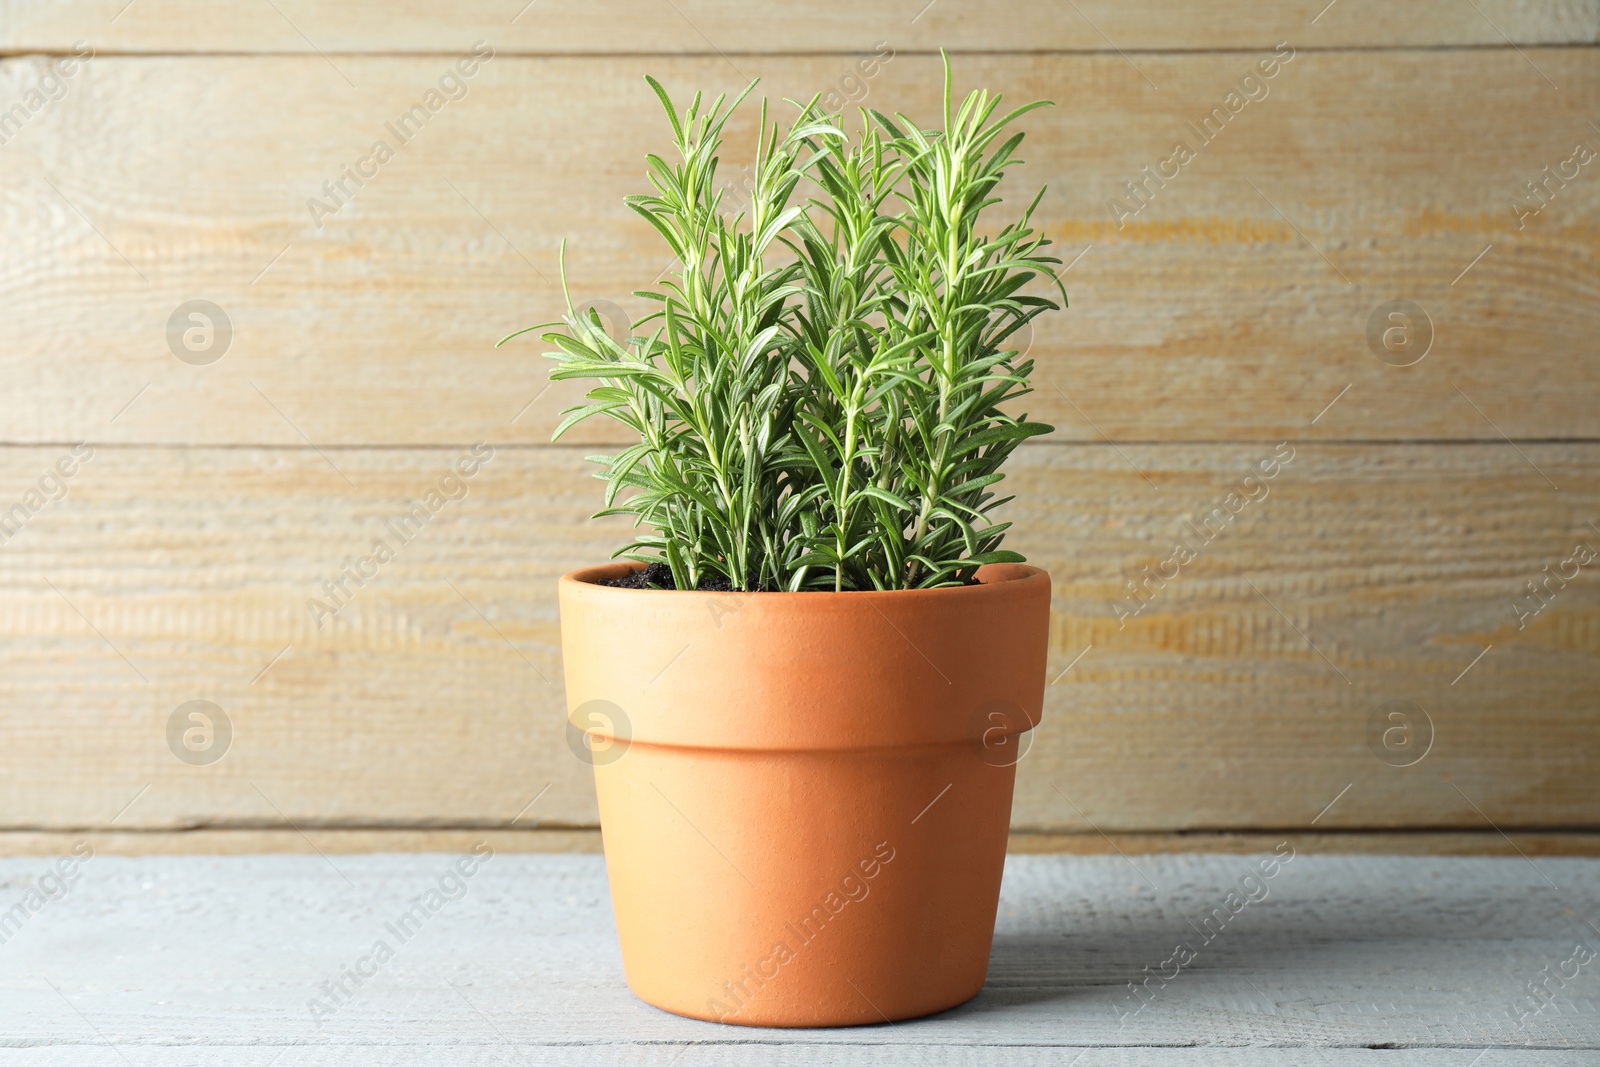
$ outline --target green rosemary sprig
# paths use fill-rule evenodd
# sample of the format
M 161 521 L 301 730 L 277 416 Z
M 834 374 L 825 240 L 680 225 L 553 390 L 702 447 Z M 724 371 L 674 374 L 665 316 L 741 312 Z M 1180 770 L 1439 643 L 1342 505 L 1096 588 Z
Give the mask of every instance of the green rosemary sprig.
M 1066 303 L 1047 240 L 1030 224 L 1043 190 L 1020 216 L 988 237 L 978 227 L 1023 138 L 1005 129 L 1038 103 L 996 117 L 1000 97 L 975 91 L 954 111 L 946 60 L 943 130 L 923 130 L 905 116 L 862 110 L 860 132 L 852 141 L 838 115 L 822 114 L 813 98 L 781 134 L 762 104 L 757 158 L 748 209 L 729 215 L 716 182 L 717 155 L 727 119 L 755 83 L 726 106 L 721 95 L 707 107 L 698 93 L 681 113 L 657 81 L 648 79 L 671 123 L 678 162 L 647 156 L 652 192 L 625 202 L 661 235 L 679 264 L 660 288 L 635 294 L 657 305 L 621 342 L 608 336 L 597 315 L 568 312 L 561 329 L 541 334 L 554 348 L 552 378 L 593 380 L 585 403 L 568 410 L 555 435 L 596 414 L 616 420 L 639 438 L 620 453 L 590 457 L 604 468 L 606 514 L 632 514 L 637 534 L 617 555 L 669 565 L 682 588 L 720 575 L 735 589 L 900 589 L 967 583 L 981 564 L 1023 559 L 1000 546 L 1009 524 L 992 520 L 1002 465 L 1021 441 L 1052 429 L 1007 412 L 1028 390 L 1033 364 L 1007 344 L 1017 331 L 1057 303 L 1026 291 L 1038 278 L 1052 283 Z M 803 179 L 816 191 L 802 204 L 795 195 Z

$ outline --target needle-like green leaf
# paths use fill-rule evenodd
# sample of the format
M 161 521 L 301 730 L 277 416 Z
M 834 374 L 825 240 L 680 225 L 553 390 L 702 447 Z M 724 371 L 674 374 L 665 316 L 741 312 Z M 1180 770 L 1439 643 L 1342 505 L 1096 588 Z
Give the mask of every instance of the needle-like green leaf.
M 1019 353 L 1018 332 L 1066 299 L 1047 240 L 1030 222 L 1044 191 L 1031 198 L 1021 217 L 987 233 L 978 228 L 1024 139 L 1011 125 L 1042 102 L 1000 113 L 1000 97 L 976 91 L 957 103 L 946 57 L 942 129 L 926 129 L 904 116 L 862 108 L 856 136 L 812 97 L 785 131 L 770 121 L 763 101 L 749 178 L 742 187 L 718 180 L 723 128 L 755 83 L 729 102 L 695 95 L 681 111 L 658 80 L 646 79 L 669 119 L 676 159 L 646 155 L 647 192 L 624 201 L 658 233 L 677 262 L 662 280 L 632 294 L 646 309 L 623 338 L 612 337 L 597 311 L 568 309 L 563 321 L 532 327 L 550 345 L 551 379 L 589 379 L 586 402 L 565 411 L 555 436 L 595 414 L 611 418 L 639 439 L 614 455 L 593 456 L 606 483 L 603 514 L 631 515 L 637 530 L 616 556 L 668 563 L 682 588 L 719 576 L 735 589 L 898 589 L 967 583 L 978 566 L 1023 558 L 999 546 L 1010 524 L 989 517 L 1007 502 L 989 491 L 1016 446 L 1052 428 L 1009 410 L 1026 393 L 1034 362 Z M 1061 297 L 1035 292 L 1040 279 Z

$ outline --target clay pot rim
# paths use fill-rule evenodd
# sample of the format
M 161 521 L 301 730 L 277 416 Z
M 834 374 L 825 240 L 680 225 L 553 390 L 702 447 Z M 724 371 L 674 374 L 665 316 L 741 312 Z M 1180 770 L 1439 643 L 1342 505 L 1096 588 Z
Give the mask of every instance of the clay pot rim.
M 1048 571 L 1025 563 L 999 563 L 980 566 L 976 572 L 977 584 L 966 586 L 948 586 L 924 589 L 892 590 L 735 591 L 635 589 L 599 585 L 600 581 L 645 569 L 646 564 L 634 561 L 617 561 L 578 569 L 564 574 L 559 581 L 562 586 L 583 588 L 585 596 L 639 595 L 670 596 L 686 602 L 690 598 L 735 598 L 758 597 L 771 602 L 784 598 L 801 599 L 806 603 L 819 605 L 866 597 L 903 598 L 911 596 L 930 597 L 977 596 L 1014 583 L 1049 581 Z

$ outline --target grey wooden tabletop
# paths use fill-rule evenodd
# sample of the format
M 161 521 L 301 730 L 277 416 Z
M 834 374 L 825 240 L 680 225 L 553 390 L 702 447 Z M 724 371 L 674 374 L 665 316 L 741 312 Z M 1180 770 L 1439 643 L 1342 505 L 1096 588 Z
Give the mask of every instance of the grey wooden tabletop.
M 623 1064 L 1081 1064 L 1426 1064 L 1447 1067 L 1600 1063 L 1600 860 L 1298 855 L 1268 879 L 1250 879 L 1259 859 L 1240 855 L 1009 857 L 988 983 L 970 1003 L 926 1020 L 848 1029 L 790 1032 L 720 1026 L 676 1017 L 638 1002 L 624 986 L 600 856 L 497 854 L 466 880 L 446 880 L 457 857 L 439 854 L 93 857 L 61 868 L 40 857 L 0 859 L 0 1065 Z M 389 925 L 428 891 L 441 892 L 427 922 L 402 942 Z M 357 984 L 345 977 L 347 968 L 370 973 Z

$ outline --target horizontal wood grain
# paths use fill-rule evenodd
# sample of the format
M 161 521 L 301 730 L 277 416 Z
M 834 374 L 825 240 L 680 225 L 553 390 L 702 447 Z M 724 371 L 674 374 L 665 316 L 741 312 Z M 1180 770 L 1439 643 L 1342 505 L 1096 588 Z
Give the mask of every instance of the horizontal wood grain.
M 233 855 L 279 853 L 355 854 L 377 852 L 470 852 L 478 841 L 486 841 L 499 853 L 599 853 L 602 849 L 598 828 L 567 830 L 550 828 L 524 829 L 311 829 L 303 832 L 287 827 L 271 829 L 200 829 L 177 831 L 0 831 L 0 857 L 31 855 L 57 856 L 70 853 L 77 841 L 84 841 L 99 855 Z
M 1304 444 L 1276 477 L 1255 516 L 1246 508 L 1210 545 L 1194 534 L 1197 517 L 1210 512 L 1265 450 L 1170 448 L 1108 450 L 1038 449 L 1015 480 L 1017 548 L 1047 565 L 1056 584 L 1054 644 L 1063 667 L 1090 644 L 1095 647 L 1052 685 L 1054 709 L 1038 731 L 1041 766 L 1020 766 L 1015 824 L 1040 829 L 1273 826 L 1466 828 L 1510 821 L 1529 826 L 1536 811 L 1573 827 L 1593 822 L 1597 794 L 1585 765 L 1600 753 L 1592 740 L 1600 633 L 1593 623 L 1600 583 L 1571 584 L 1522 631 L 1510 599 L 1548 563 L 1555 568 L 1579 539 L 1596 546 L 1597 476 L 1591 448 L 1535 447 L 1526 454 L 1563 488 L 1558 494 L 1522 456 L 1500 446 L 1364 448 Z M 1392 700 L 1413 700 L 1433 718 L 1436 749 L 1417 765 L 1401 769 L 1381 763 L 1368 748 L 1368 723 Z M 1136 617 L 1118 621 L 1106 603 L 1148 567 L 1165 571 L 1179 541 L 1200 555 Z M 1145 716 L 1160 739 L 1133 740 Z M 1075 779 L 1098 795 L 1086 803 Z M 1484 806 L 1479 790 L 1498 794 Z
M 643 188 L 643 152 L 666 149 L 666 126 L 641 78 L 652 70 L 675 91 L 732 89 L 759 74 L 772 97 L 805 96 L 840 85 L 856 60 L 839 57 L 679 57 L 494 58 L 336 214 L 313 221 L 306 204 L 448 70 L 446 57 L 339 58 L 355 89 L 318 56 L 96 57 L 3 147 L 1 168 L 0 369 L 0 441 L 295 445 L 544 442 L 578 385 L 546 389 L 540 344 L 524 339 L 495 351 L 495 338 L 559 313 L 556 248 L 564 237 L 573 297 L 642 306 L 628 295 L 671 265 L 652 232 L 622 207 L 623 194 Z M 956 61 L 958 81 L 1061 104 L 1034 116 L 1013 196 L 1048 182 L 1038 218 L 1070 261 L 1071 310 L 1043 321 L 1033 343 L 1040 389 L 1028 406 L 1068 440 L 1600 439 L 1600 299 L 1596 244 L 1600 181 L 1587 166 L 1519 229 L 1510 200 L 1582 141 L 1600 147 L 1589 106 L 1600 94 L 1593 49 L 1301 53 L 1135 216 L 1118 220 L 1108 205 L 1144 167 L 1158 165 L 1253 67 L 1256 52 L 1139 57 L 1137 72 L 1120 55 L 973 55 Z M 1364 337 L 1378 306 L 1402 297 L 1424 307 L 1436 338 L 1423 362 L 1401 369 L 1378 361 Z M 169 352 L 166 325 L 181 303 L 199 297 L 224 307 L 235 333 L 220 363 L 192 367 Z M 867 83 L 870 104 L 934 115 L 938 59 L 900 53 Z M 0 63 L 0 99 L 19 97 L 42 76 L 40 58 Z M 733 173 L 751 140 L 752 111 L 735 125 L 727 165 Z M 573 440 L 615 440 L 615 431 L 593 426 Z M 1337 5 L 1319 25 L 1356 15 L 1352 3 Z
M 1600 574 L 1585 568 L 1522 630 L 1513 603 L 1528 581 L 1567 558 L 1577 540 L 1600 546 L 1600 444 L 1339 445 L 1297 442 L 1260 499 L 1219 520 L 1209 544 L 1188 532 L 1274 450 L 1250 445 L 1033 446 L 1019 452 L 1010 481 L 1016 547 L 1051 572 L 1055 585 L 1047 711 L 1019 771 L 1014 826 L 1039 831 L 1583 829 L 1594 824 L 1600 767 Z M 590 827 L 596 818 L 589 771 L 565 745 L 554 578 L 605 556 L 623 533 L 617 521 L 586 521 L 598 498 L 577 448 L 501 448 L 352 601 L 320 629 L 308 602 L 446 474 L 458 453 L 447 449 L 99 449 L 0 551 L 0 828 L 19 830 Z M 186 766 L 167 746 L 172 712 L 198 698 L 226 709 L 235 733 L 226 757 L 209 766 Z M 1434 744 L 1416 766 L 1391 767 L 1369 748 L 1368 725 L 1390 700 L 1413 700 L 1432 719 Z M 1180 537 L 1200 552 L 1137 616 L 1120 621 L 1112 604 L 1125 583 L 1168 558 Z M 25 487 L 64 454 L 56 448 L 0 449 L 0 484 Z
M 1282 841 L 1289 841 L 1298 853 L 1319 854 L 1457 855 L 1536 855 L 1590 857 L 1600 856 L 1600 834 L 1584 832 L 1471 831 L 1405 831 L 1322 832 L 1292 829 L 1281 832 L 1113 833 L 1012 833 L 1007 851 L 1014 854 L 1049 854 L 1092 855 L 1105 854 L 1144 855 L 1174 853 L 1229 854 L 1272 852 Z M 559 839 L 552 842 L 549 851 L 567 851 Z
M 1149 1 L 1081 0 L 1074 4 L 1025 3 L 1020 0 L 908 0 L 890 3 L 813 2 L 800 9 L 721 0 L 678 0 L 669 7 L 640 0 L 468 0 L 443 6 L 416 1 L 317 4 L 309 0 L 277 0 L 272 4 L 194 0 L 8 0 L 0 5 L 0 51 L 52 51 L 86 38 L 102 49 L 135 52 L 435 52 L 482 37 L 506 51 L 533 53 L 755 53 L 859 50 L 883 38 L 906 50 L 1087 50 L 1212 49 L 1271 46 L 1284 38 L 1319 47 L 1364 47 L 1589 43 L 1600 33 L 1600 6 L 1593 0 L 1547 0 L 1536 5 L 1503 0 L 1456 4 L 1440 0 L 1403 4 L 1349 0 L 1264 5 L 1234 0 L 1190 6 Z
M 0 857 L 67 855 L 82 840 L 98 855 L 238 855 L 272 853 L 470 852 L 479 841 L 486 841 L 499 853 L 599 853 L 603 850 L 600 829 L 479 829 L 210 829 L 126 832 L 112 830 L 60 831 L 0 831 Z M 1282 832 L 1112 832 L 1020 832 L 1009 835 L 1008 851 L 1015 854 L 1144 855 L 1175 853 L 1230 854 L 1267 853 L 1287 839 L 1298 852 L 1319 854 L 1600 856 L 1600 833 L 1573 831 L 1500 833 L 1492 829 L 1473 831 L 1373 831 L 1328 833 L 1295 829 Z

